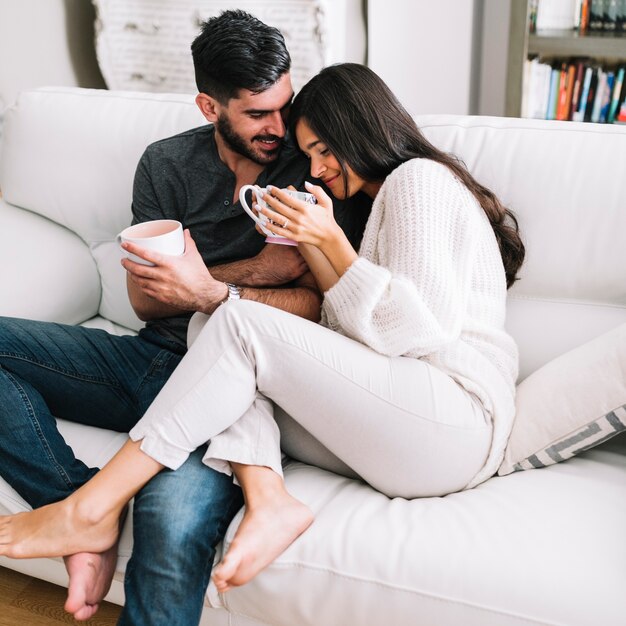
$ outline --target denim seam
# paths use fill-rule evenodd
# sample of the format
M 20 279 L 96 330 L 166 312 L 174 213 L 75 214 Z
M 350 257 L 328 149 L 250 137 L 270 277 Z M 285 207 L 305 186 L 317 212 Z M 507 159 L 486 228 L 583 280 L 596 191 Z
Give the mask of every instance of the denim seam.
M 217 535 L 224 537 L 230 523 L 240 507 L 239 505 L 236 511 L 231 510 L 238 499 L 241 497 L 239 493 L 234 492 L 227 506 L 222 507 L 222 514 L 215 526 L 218 531 Z M 203 574 L 203 584 L 204 588 L 203 597 L 203 609 L 208 586 L 210 583 L 210 578 L 213 567 L 213 559 L 207 559 Z M 215 553 L 215 547 L 212 547 L 214 555 Z
M 80 375 L 62 368 L 53 366 L 48 363 L 32 358 L 24 356 L 18 353 L 4 352 L 0 352 L 0 357 L 12 358 L 18 360 L 34 364 L 46 369 L 62 374 L 74 379 L 110 385 L 120 389 L 120 387 L 117 381 L 101 377 L 97 377 L 84 375 Z
M 30 417 L 34 429 L 41 445 L 46 453 L 49 460 L 67 486 L 72 489 L 76 489 L 63 467 L 56 459 L 46 439 L 29 398 L 22 386 L 9 372 L 5 372 L 8 378 L 14 385 L 20 395 Z
M 134 391 L 135 402 L 138 403 L 142 390 L 152 376 L 164 370 L 165 368 L 176 354 L 165 349 L 164 349 L 159 352 L 150 365 L 147 373 Z M 165 356 L 160 356 L 165 352 Z M 165 384 L 166 380 L 162 382 Z

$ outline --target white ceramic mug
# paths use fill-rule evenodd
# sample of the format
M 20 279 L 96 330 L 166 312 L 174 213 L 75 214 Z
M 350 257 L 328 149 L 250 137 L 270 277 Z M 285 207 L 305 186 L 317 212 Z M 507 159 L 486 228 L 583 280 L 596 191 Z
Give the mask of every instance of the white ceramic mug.
M 266 243 L 275 243 L 285 245 L 292 245 L 296 246 L 297 242 L 282 236 L 276 235 L 269 230 L 268 225 L 272 223 L 265 215 L 255 213 L 247 203 L 245 195 L 250 189 L 256 197 L 256 201 L 259 206 L 263 208 L 267 206 L 266 202 L 262 200 L 262 194 L 266 192 L 266 189 L 255 185 L 244 185 L 241 189 L 239 195 L 240 202 L 243 208 L 260 227 L 262 231 L 266 236 Z M 314 195 L 309 193 L 287 189 L 282 190 L 296 199 L 313 204 L 317 203 Z
M 181 256 L 185 250 L 185 244 L 182 224 L 177 220 L 161 219 L 136 224 L 125 229 L 117 236 L 118 243 L 129 242 L 164 255 Z M 127 252 L 127 257 L 133 261 L 145 265 L 155 265 L 133 254 Z

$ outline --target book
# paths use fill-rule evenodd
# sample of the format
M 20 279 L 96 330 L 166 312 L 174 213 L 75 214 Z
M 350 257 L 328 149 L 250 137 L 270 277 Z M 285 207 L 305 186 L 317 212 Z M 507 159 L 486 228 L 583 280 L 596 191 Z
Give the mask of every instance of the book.
M 552 120 L 556 119 L 556 115 L 558 103 L 559 88 L 560 70 L 555 67 L 551 68 L 551 77 L 548 101 L 546 110 L 545 119 Z
M 589 27 L 589 17 L 591 0 L 582 0 L 581 2 L 580 9 L 578 29 L 581 34 L 586 33 Z
M 618 8 L 618 12 L 616 22 L 616 32 L 621 35 L 626 35 L 626 0 L 621 0 L 620 5 Z
M 570 30 L 574 28 L 576 20 L 575 13 L 575 2 L 572 0 L 541 0 L 538 4 L 536 14 L 536 30 L 548 30 L 555 29 Z
M 583 84 L 582 89 L 577 110 L 574 114 L 573 119 L 575 121 L 584 121 L 590 86 L 593 73 L 593 68 L 588 65 L 585 69 Z
M 600 110 L 600 114 L 598 120 L 599 123 L 606 123 L 615 79 L 615 73 L 611 71 L 606 73 L 606 79 L 601 97 Z
M 537 19 L 537 11 L 539 0 L 529 0 L 528 16 L 529 22 L 529 33 L 536 33 Z
M 601 31 L 603 30 L 604 12 L 604 0 L 591 0 L 590 7 L 589 26 L 589 30 L 593 32 Z
M 568 68 L 567 76 L 565 102 L 563 113 L 563 120 L 570 120 L 570 113 L 572 105 L 573 97 L 573 91 L 576 78 L 576 73 L 577 69 L 575 64 L 571 63 Z
M 574 114 L 578 111 L 584 73 L 584 63 L 581 61 L 577 61 L 575 67 L 575 76 L 568 118 L 570 121 L 574 119 Z
M 539 67 L 541 74 L 541 83 L 540 87 L 541 89 L 540 98 L 537 106 L 540 107 L 540 111 L 537 117 L 545 120 L 548 109 L 548 103 L 550 100 L 550 88 L 552 84 L 552 66 L 548 63 L 541 63 Z
M 623 80 L 621 89 L 621 93 L 618 97 L 618 101 L 619 103 L 617 109 L 615 121 L 618 121 L 619 116 L 623 112 L 626 107 L 626 67 L 625 72 Z
M 624 84 L 624 77 L 626 70 L 624 66 L 619 68 L 617 73 L 613 90 L 610 106 L 607 117 L 607 123 L 614 123 L 617 115 Z
M 528 71 L 524 73 L 524 89 L 522 99 L 522 117 L 538 119 L 544 119 L 547 106 L 546 79 L 545 79 L 547 67 L 548 75 L 551 70 L 550 66 L 542 62 L 537 57 L 528 62 Z
M 615 32 L 617 19 L 618 5 L 621 11 L 621 0 L 604 0 L 603 29 L 606 32 Z
M 567 63 L 562 63 L 560 69 L 559 80 L 558 101 L 555 119 L 560 120 L 566 120 L 567 98 L 568 68 Z
M 583 121 L 587 122 L 591 121 L 593 106 L 595 99 L 599 75 L 599 68 L 595 67 L 592 70 L 591 81 L 590 81 L 585 110 Z
M 606 86 L 607 82 L 607 74 L 600 67 L 598 70 L 597 86 L 595 92 L 591 115 L 590 122 L 598 123 L 600 119 L 600 114 Z

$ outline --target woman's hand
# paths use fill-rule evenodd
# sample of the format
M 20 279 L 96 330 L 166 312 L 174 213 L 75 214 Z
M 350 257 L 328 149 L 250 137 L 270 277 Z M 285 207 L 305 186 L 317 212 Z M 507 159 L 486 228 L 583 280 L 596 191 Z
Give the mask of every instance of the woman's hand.
M 255 209 L 270 219 L 273 223 L 266 226 L 272 232 L 297 242 L 310 244 L 322 249 L 335 244 L 345 236 L 342 230 L 334 219 L 332 201 L 321 187 L 306 183 L 307 190 L 315 196 L 317 203 L 313 204 L 295 199 L 283 190 L 272 187 L 269 193 L 263 194 L 263 200 L 267 203 L 268 207 L 261 207 L 255 204 Z

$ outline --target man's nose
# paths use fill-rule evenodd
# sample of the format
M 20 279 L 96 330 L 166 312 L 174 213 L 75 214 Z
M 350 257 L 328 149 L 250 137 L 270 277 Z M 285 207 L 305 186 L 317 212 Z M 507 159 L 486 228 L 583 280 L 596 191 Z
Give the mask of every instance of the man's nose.
M 286 127 L 282 116 L 280 111 L 276 111 L 270 115 L 267 119 L 267 124 L 266 129 L 267 134 L 275 135 L 282 138 L 286 132 Z

